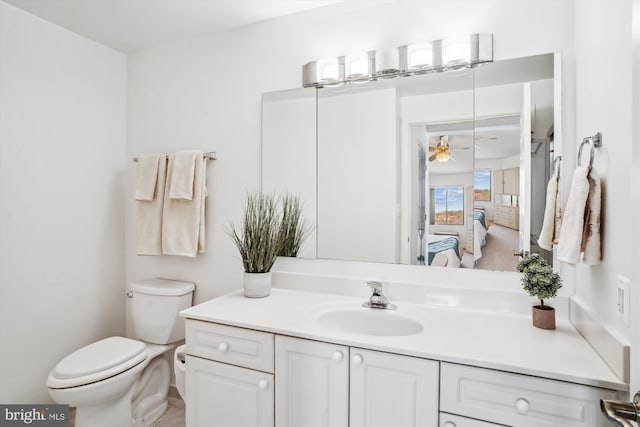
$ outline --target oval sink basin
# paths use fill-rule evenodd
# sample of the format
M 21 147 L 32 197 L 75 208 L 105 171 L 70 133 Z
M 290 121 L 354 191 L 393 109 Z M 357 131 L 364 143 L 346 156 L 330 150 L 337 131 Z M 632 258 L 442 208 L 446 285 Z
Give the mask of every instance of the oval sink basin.
M 379 309 L 370 309 L 364 308 L 355 308 L 332 310 L 321 313 L 318 317 L 319 323 L 327 327 L 337 330 L 349 333 L 382 336 L 403 336 L 416 334 L 421 332 L 423 328 L 422 324 L 408 317 L 403 316 L 387 310 Z

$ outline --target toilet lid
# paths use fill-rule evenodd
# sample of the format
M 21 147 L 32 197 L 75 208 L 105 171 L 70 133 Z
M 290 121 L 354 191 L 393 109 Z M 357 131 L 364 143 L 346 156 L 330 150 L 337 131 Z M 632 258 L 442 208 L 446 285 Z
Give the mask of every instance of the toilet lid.
M 109 369 L 122 364 L 128 361 L 141 353 L 145 350 L 145 345 L 143 342 L 127 338 L 117 336 L 113 336 L 96 342 L 75 351 L 61 361 L 54 369 L 54 374 L 57 378 L 64 379 L 76 378 L 89 375 Z
M 52 388 L 68 388 L 92 383 L 116 376 L 138 365 L 148 359 L 149 352 L 143 342 L 121 337 L 110 337 L 84 347 L 74 352 L 61 361 L 50 373 L 47 380 L 47 387 Z

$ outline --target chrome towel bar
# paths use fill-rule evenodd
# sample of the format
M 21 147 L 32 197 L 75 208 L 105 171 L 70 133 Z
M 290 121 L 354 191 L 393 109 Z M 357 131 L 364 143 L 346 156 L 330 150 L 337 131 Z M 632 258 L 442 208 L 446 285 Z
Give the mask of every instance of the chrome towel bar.
M 580 145 L 578 153 L 578 157 L 577 162 L 578 166 L 581 166 L 582 152 L 584 145 L 590 143 L 591 147 L 590 153 L 589 168 L 590 169 L 592 168 L 593 164 L 595 148 L 598 148 L 602 146 L 602 136 L 601 132 L 597 132 L 594 136 L 585 137 Z

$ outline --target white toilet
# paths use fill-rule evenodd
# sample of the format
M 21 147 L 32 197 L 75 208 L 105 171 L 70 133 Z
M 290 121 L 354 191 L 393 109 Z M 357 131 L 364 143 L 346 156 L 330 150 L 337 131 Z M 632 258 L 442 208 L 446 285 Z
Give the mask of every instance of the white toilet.
M 58 363 L 48 376 L 47 385 L 49 393 L 54 401 L 76 407 L 76 427 L 149 427 L 165 412 L 170 379 L 169 363 L 164 354 L 175 347 L 173 343 L 184 339 L 184 320 L 177 315 L 179 311 L 191 306 L 195 284 L 161 279 L 150 279 L 131 283 L 128 295 L 130 319 L 134 334 L 139 340 L 116 336 L 104 339 L 77 350 Z

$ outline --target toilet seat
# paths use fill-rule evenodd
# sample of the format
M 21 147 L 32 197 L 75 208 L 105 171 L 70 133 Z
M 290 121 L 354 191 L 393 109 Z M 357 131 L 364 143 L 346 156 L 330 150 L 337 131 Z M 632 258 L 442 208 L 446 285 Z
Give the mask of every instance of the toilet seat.
M 143 362 L 148 359 L 148 352 L 143 342 L 118 336 L 114 336 L 96 342 L 77 350 L 58 363 L 48 376 L 47 383 L 48 388 L 60 389 L 80 386 L 103 380 L 117 375 Z

